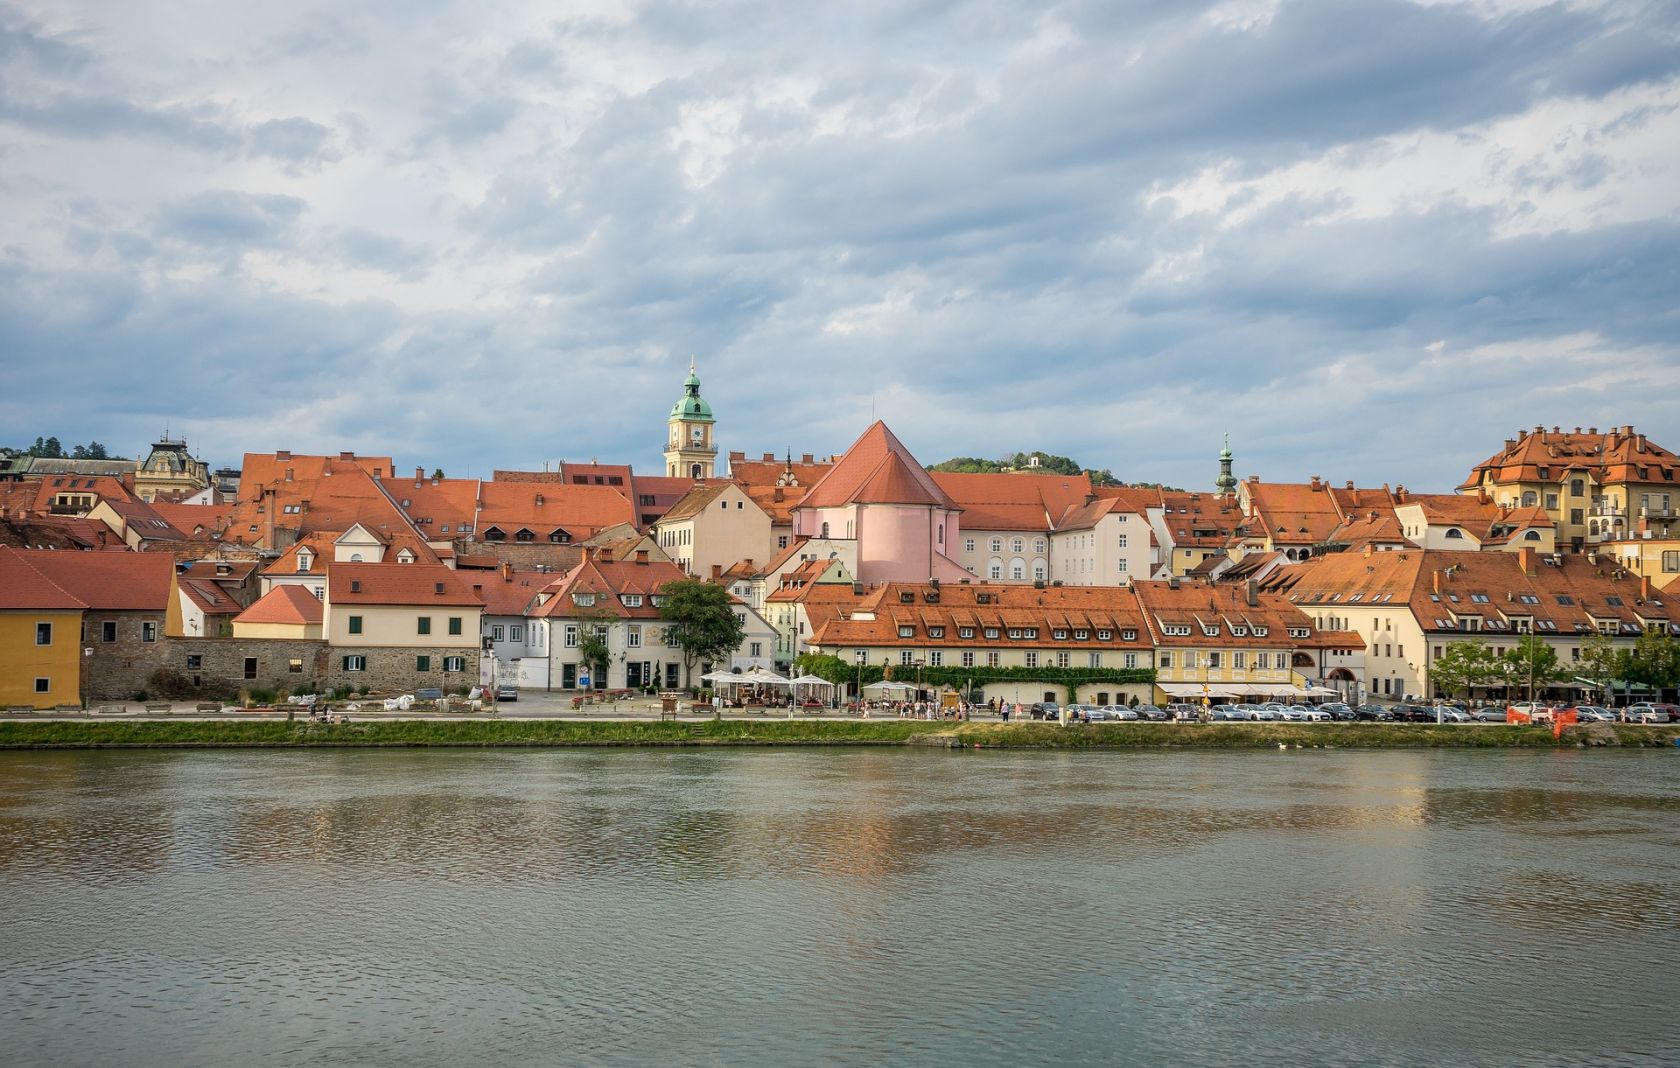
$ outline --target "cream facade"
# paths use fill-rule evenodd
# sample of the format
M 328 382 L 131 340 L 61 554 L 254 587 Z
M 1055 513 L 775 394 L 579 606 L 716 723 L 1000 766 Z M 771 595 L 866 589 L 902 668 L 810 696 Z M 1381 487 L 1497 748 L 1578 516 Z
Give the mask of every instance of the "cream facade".
M 660 550 L 688 575 L 705 579 L 742 561 L 755 560 L 768 563 L 774 555 L 770 516 L 737 485 L 730 483 L 696 490 L 677 504 L 653 527 Z

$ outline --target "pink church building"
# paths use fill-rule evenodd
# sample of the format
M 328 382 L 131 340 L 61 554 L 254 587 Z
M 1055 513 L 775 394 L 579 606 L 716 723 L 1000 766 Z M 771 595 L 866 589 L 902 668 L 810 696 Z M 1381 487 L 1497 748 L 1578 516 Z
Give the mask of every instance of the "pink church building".
M 856 578 L 865 583 L 945 581 L 957 582 L 972 576 L 948 554 L 959 537 L 961 509 L 941 488 L 885 424 L 877 420 L 814 485 L 791 514 L 795 536 L 856 540 L 857 546 Z

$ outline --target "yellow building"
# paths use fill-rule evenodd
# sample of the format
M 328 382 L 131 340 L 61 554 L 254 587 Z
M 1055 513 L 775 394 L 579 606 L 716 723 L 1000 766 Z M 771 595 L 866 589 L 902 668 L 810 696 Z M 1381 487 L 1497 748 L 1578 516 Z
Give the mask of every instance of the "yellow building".
M 1676 510 L 1680 505 L 1680 457 L 1648 440 L 1629 424 L 1600 434 L 1597 428 L 1546 431 L 1543 427 L 1520 431 L 1515 438 L 1505 440 L 1503 449 L 1475 468 L 1458 492 L 1469 494 L 1485 493 L 1500 505 L 1515 508 L 1543 508 L 1556 526 L 1558 549 L 1580 553 L 1612 540 L 1650 532 L 1653 537 L 1667 536 L 1675 526 Z
M 7 547 L 0 547 L 0 706 L 44 708 L 80 703 L 80 626 L 85 605 L 32 568 L 24 554 Z
M 207 488 L 210 483 L 210 473 L 207 464 L 191 456 L 184 440 L 172 439 L 166 436 L 152 445 L 149 456 L 138 465 L 135 475 L 135 491 L 142 501 L 174 500 L 193 495 Z
M 233 638 L 321 639 L 323 629 L 323 606 L 321 600 L 307 587 L 294 584 L 283 584 L 276 587 L 233 619 L 232 626 Z

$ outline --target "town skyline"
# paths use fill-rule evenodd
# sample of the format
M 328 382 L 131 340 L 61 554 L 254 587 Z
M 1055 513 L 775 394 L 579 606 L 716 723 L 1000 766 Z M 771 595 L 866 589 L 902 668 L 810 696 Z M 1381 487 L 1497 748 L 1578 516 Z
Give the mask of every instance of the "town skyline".
M 0 343 L 8 376 L 0 422 L 26 441 L 39 433 L 141 449 L 166 423 L 220 463 L 250 448 L 383 451 L 466 472 L 592 456 L 652 464 L 654 426 L 693 353 L 723 422 L 725 449 L 833 452 L 879 416 L 925 458 L 1043 449 L 1131 478 L 1198 486 L 1227 430 L 1244 469 L 1274 479 L 1327 478 L 1446 485 L 1518 427 L 1633 424 L 1675 441 L 1680 362 L 1670 283 L 1680 265 L 1680 16 L 1670 4 L 1528 2 L 1197 3 L 1101 12 L 1076 5 L 861 6 L 834 13 L 647 4 L 521 13 L 439 0 L 421 20 L 378 9 L 229 10 L 185 25 L 162 5 L 27 1 L 6 8 L 0 141 L 10 180 L 0 191 Z

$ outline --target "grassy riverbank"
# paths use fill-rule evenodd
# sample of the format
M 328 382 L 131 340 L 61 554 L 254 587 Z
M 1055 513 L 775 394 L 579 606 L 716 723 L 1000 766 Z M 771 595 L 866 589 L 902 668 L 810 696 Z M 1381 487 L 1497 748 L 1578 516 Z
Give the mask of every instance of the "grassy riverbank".
M 374 721 L 335 725 L 277 721 L 72 721 L 0 722 L 0 748 L 391 747 L 781 746 L 796 745 L 867 746 L 916 744 L 936 747 L 1144 749 L 1161 748 L 1240 749 L 1289 747 L 1388 748 L 1573 748 L 1579 745 L 1674 746 L 1680 727 L 1601 726 L 1590 732 L 1572 728 L 1556 740 L 1547 728 L 1527 727 L 1407 724 L 1208 724 L 1115 723 L 1065 727 L 1036 723 L 946 723 L 898 720 L 861 721 L 775 720 L 700 722 L 505 720 L 447 721 Z

